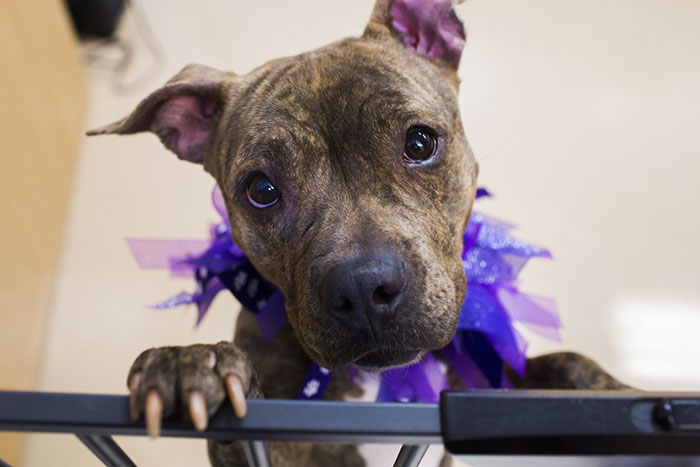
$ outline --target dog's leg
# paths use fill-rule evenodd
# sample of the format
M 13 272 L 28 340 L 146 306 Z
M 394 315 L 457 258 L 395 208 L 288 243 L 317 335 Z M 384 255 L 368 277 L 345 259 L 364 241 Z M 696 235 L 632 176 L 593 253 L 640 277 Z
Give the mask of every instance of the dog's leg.
M 305 377 L 311 361 L 301 347 L 290 326 L 285 326 L 274 339 L 268 342 L 264 338 L 252 313 L 244 311 L 239 314 L 234 342 L 249 358 L 254 368 L 261 388 L 260 397 L 264 393 L 267 398 L 292 399 L 297 398 L 297 392 Z M 273 465 L 296 467 L 332 466 L 345 467 L 363 467 L 365 463 L 356 447 L 348 445 L 274 442 L 269 444 L 270 456 Z M 225 443 L 210 441 L 208 447 L 210 460 L 214 466 L 247 466 L 241 443 L 233 442 Z M 346 372 L 341 371 L 334 375 L 325 393 L 325 399 L 341 400 L 345 394 L 356 396 L 361 395 L 359 386 L 350 382 Z
M 165 347 L 146 350 L 136 359 L 129 373 L 131 415 L 135 419 L 144 414 L 150 436 L 158 436 L 161 418 L 177 413 L 192 421 L 197 429 L 204 430 L 210 417 L 229 396 L 239 417 L 245 415 L 245 402 L 242 398 L 263 399 L 263 387 L 268 398 L 294 399 L 308 369 L 310 361 L 297 341 L 290 327 L 286 326 L 271 342 L 265 341 L 252 314 L 244 311 L 240 314 L 234 343 L 222 342 L 212 345 L 199 344 L 183 347 Z M 356 447 L 344 445 L 270 442 L 270 453 L 273 464 L 293 467 L 316 466 L 362 467 L 365 463 Z M 210 441 L 208 447 L 210 460 L 214 466 L 248 466 L 242 444 L 235 441 L 226 443 Z M 326 398 L 341 400 L 344 394 L 359 395 L 360 387 L 352 383 L 345 372 L 340 372 L 332 380 L 326 392 Z
M 524 376 L 518 375 L 511 370 L 508 375 L 517 389 L 583 389 L 614 390 L 629 389 L 629 387 L 611 376 L 594 361 L 580 354 L 572 352 L 559 352 L 528 359 Z
M 275 466 L 303 467 L 312 465 L 309 461 L 311 450 L 311 446 L 307 443 L 295 443 L 273 442 L 268 444 L 269 448 L 271 464 Z M 249 466 L 241 443 L 236 441 L 230 442 L 223 442 L 208 440 L 208 451 L 210 462 L 213 467 L 247 467 Z
M 355 446 L 348 445 L 272 442 L 269 445 L 271 465 L 275 466 L 296 467 L 364 467 L 365 463 Z M 237 442 L 225 443 L 209 441 L 209 457 L 213 467 L 249 467 L 244 455 L 241 444 Z

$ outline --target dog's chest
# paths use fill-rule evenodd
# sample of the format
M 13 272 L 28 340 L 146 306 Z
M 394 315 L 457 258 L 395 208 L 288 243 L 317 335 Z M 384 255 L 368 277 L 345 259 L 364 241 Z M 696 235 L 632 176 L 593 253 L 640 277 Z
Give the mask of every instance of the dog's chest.
M 358 447 L 361 454 L 365 460 L 367 467 L 387 467 L 393 465 L 401 446 L 390 444 L 363 444 Z M 361 373 L 357 379 L 364 391 L 363 395 L 358 398 L 346 397 L 344 400 L 354 402 L 372 402 L 376 400 L 379 388 L 379 381 L 370 375 Z M 432 445 L 428 450 L 423 460 L 420 465 L 422 467 L 438 467 L 444 454 L 444 449 L 442 445 Z

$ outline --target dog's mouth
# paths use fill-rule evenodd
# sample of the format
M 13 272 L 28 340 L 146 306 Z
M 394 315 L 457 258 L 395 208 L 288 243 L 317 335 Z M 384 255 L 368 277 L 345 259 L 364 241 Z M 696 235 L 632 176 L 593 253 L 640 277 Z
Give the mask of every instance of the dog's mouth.
M 390 368 L 402 366 L 414 363 L 422 358 L 424 351 L 417 349 L 403 349 L 381 348 L 377 348 L 361 354 L 350 363 L 363 370 L 371 372 L 385 370 Z

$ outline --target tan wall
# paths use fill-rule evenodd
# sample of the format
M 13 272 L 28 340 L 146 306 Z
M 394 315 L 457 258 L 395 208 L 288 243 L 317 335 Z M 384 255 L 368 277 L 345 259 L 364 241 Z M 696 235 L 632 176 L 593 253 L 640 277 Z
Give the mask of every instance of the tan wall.
M 0 229 L 0 389 L 33 389 L 35 385 L 47 309 L 50 301 L 63 224 L 83 122 L 86 97 L 84 78 L 78 57 L 76 42 L 61 2 L 36 0 L 5 0 L 0 3 L 0 158 L 0 217 L 2 225 Z M 0 457 L 14 465 L 19 460 L 21 437 L 14 434 L 0 434 Z

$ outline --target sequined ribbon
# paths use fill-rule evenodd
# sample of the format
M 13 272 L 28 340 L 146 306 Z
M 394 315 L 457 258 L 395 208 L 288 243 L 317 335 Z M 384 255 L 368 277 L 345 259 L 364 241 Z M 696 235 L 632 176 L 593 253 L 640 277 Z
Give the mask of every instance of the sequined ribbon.
M 451 342 L 437 353 L 468 388 L 498 388 L 511 386 L 504 373 L 505 364 L 521 375 L 525 370 L 527 342 L 514 326 L 515 322 L 549 339 L 558 340 L 561 326 L 553 299 L 522 293 L 517 287 L 517 275 L 530 258 L 552 258 L 548 250 L 522 241 L 510 235 L 511 225 L 478 213 L 473 213 L 463 236 L 464 248 L 462 256 L 468 283 L 468 292 L 461 309 L 457 330 Z M 212 196 L 213 203 L 224 221 L 210 228 L 210 241 L 191 240 L 127 239 L 128 245 L 141 268 L 168 268 L 176 276 L 191 275 L 198 286 L 192 294 L 184 292 L 151 307 L 159 309 L 194 303 L 198 307 L 197 324 L 201 322 L 216 295 L 224 289 L 229 290 L 244 307 L 255 314 L 265 339 L 271 340 L 288 321 L 282 292 L 262 277 L 232 240 L 223 198 L 217 185 Z M 437 402 L 441 391 L 449 388 L 446 375 L 447 367 L 429 352 L 419 363 L 381 372 L 378 401 L 408 401 Z M 299 399 L 321 399 L 332 375 L 331 371 L 312 363 L 298 394 Z M 477 198 L 491 196 L 485 189 L 478 189 Z M 351 378 L 358 370 L 350 366 Z

